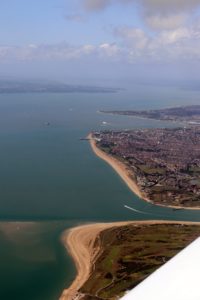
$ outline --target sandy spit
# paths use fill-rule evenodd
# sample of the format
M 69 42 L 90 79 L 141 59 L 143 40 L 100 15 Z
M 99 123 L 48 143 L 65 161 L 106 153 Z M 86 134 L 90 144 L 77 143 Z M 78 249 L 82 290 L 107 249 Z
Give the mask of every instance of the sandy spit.
M 93 268 L 96 260 L 101 253 L 101 246 L 99 238 L 100 233 L 105 230 L 111 228 L 129 225 L 144 225 L 163 224 L 167 224 L 194 225 L 200 225 L 200 222 L 189 222 L 167 221 L 124 221 L 126 222 L 104 223 L 99 223 L 80 226 L 65 231 L 62 235 L 61 240 L 65 247 L 72 257 L 75 263 L 76 267 L 77 273 L 76 277 L 72 283 L 69 288 L 64 290 L 59 300 L 77 300 L 81 299 L 83 295 L 77 292 L 81 287 L 88 279 Z

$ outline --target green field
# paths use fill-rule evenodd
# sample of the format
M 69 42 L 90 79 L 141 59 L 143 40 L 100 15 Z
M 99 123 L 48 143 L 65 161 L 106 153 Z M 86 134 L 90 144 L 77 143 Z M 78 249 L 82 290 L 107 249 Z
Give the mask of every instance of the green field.
M 87 295 L 83 300 L 98 299 L 117 299 L 117 296 L 122 296 L 124 292 L 133 288 L 154 271 L 166 262 L 196 238 L 199 236 L 200 230 L 200 226 L 192 225 L 157 224 L 155 225 L 130 225 L 106 230 L 101 233 L 102 252 L 95 264 L 94 269 L 89 279 L 80 290 L 83 293 Z

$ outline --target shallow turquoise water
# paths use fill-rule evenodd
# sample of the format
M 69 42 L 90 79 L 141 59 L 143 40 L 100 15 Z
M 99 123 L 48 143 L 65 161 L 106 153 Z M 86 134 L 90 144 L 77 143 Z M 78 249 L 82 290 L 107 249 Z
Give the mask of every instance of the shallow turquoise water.
M 157 219 L 185 220 L 200 221 L 200 211 L 174 211 L 170 209 L 157 207 L 142 201 L 132 194 L 116 173 L 104 162 L 93 154 L 87 142 L 79 140 L 92 130 L 107 129 L 153 127 L 175 125 L 166 123 L 120 116 L 111 116 L 98 113 L 99 109 L 139 109 L 198 103 L 198 94 L 164 87 L 157 88 L 136 86 L 129 90 L 114 94 L 32 94 L 0 95 L 0 221 L 0 294 L 2 299 L 28 299 L 35 299 L 52 300 L 57 299 L 63 289 L 73 278 L 75 270 L 72 263 L 60 242 L 60 234 L 64 229 L 84 222 L 128 220 Z M 125 204 L 139 211 L 135 212 L 124 208 Z M 102 120 L 109 123 L 107 127 L 102 126 Z

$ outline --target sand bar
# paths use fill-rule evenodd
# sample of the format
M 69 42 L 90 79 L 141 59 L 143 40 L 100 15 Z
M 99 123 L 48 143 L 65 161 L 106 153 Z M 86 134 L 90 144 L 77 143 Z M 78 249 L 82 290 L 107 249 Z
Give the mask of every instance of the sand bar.
M 200 207 L 186 207 L 178 205 L 171 205 L 159 204 L 155 203 L 151 200 L 145 195 L 141 192 L 137 184 L 130 176 L 134 174 L 133 173 L 132 169 L 131 172 L 128 167 L 123 163 L 117 159 L 112 156 L 107 154 L 98 147 L 96 146 L 96 142 L 94 138 L 92 137 L 92 133 L 88 134 L 88 138 L 90 142 L 91 147 L 94 153 L 100 158 L 105 161 L 113 168 L 126 184 L 133 193 L 143 200 L 157 206 L 166 207 L 174 209 L 195 210 L 200 210 Z
M 59 300 L 77 300 L 82 298 L 82 295 L 77 292 L 85 282 L 89 278 L 90 274 L 93 269 L 95 261 L 101 252 L 101 244 L 99 239 L 98 239 L 101 232 L 107 229 L 121 226 L 130 225 L 142 225 L 165 224 L 173 224 L 196 225 L 200 225 L 200 222 L 189 222 L 167 221 L 131 221 L 127 222 L 105 223 L 101 223 L 85 225 L 76 227 L 66 231 L 62 235 L 62 241 L 64 245 L 72 257 L 75 263 L 77 271 L 77 276 L 68 289 L 64 290 Z

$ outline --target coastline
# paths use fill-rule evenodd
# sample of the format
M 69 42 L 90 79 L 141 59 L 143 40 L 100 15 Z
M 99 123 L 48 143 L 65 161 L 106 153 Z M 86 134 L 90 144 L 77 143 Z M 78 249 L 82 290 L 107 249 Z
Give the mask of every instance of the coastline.
M 147 201 L 149 201 L 141 192 L 139 189 L 138 185 L 130 178 L 129 171 L 125 165 L 121 162 L 116 159 L 115 158 L 108 155 L 96 146 L 96 143 L 92 136 L 91 132 L 88 136 L 89 141 L 92 149 L 95 154 L 100 158 L 108 163 L 117 173 L 123 180 L 133 193 L 135 193 L 139 198 L 144 199 Z
M 106 162 L 113 168 L 126 184 L 132 192 L 138 196 L 141 199 L 154 205 L 164 207 L 175 209 L 188 210 L 200 210 L 200 207 L 186 207 L 178 205 L 171 205 L 159 204 L 155 203 L 143 194 L 140 190 L 136 182 L 131 178 L 130 177 L 130 172 L 126 166 L 122 162 L 111 156 L 102 151 L 101 149 L 96 146 L 96 143 L 92 136 L 92 132 L 88 135 L 88 139 L 90 143 L 92 149 L 95 154 L 100 158 Z
M 65 231 L 61 236 L 61 240 L 63 244 L 73 259 L 76 267 L 77 273 L 76 277 L 68 289 L 64 290 L 59 300 L 76 300 L 80 299 L 81 295 L 77 293 L 77 292 L 89 277 L 90 273 L 95 261 L 98 256 L 100 250 L 100 246 L 99 242 L 95 243 L 99 235 L 103 230 L 114 227 L 116 223 L 99 223 L 95 224 L 91 224 L 75 227 L 70 230 Z M 128 223 L 126 222 L 119 222 L 119 226 Z
M 62 243 L 70 254 L 74 261 L 76 266 L 77 273 L 76 277 L 70 286 L 70 287 L 64 290 L 59 300 L 80 300 L 84 295 L 78 293 L 78 291 L 88 279 L 93 268 L 96 260 L 101 253 L 101 244 L 99 238 L 100 233 L 106 230 L 111 228 L 129 225 L 156 225 L 167 224 L 178 225 L 176 224 L 185 225 L 200 225 L 200 222 L 192 222 L 170 221 L 123 221 L 125 222 L 103 223 L 98 223 L 79 226 L 66 231 L 62 233 L 61 239 Z
M 64 232 L 61 237 L 61 240 L 66 249 L 71 256 L 76 266 L 77 274 L 75 278 L 67 289 L 65 289 L 59 299 L 60 300 L 81 300 L 84 295 L 78 292 L 79 290 L 89 278 L 92 271 L 95 266 L 95 262 L 103 250 L 99 236 L 105 230 L 117 227 L 129 225 L 152 225 L 156 224 L 189 225 L 200 225 L 200 222 L 172 221 L 163 221 L 165 220 L 152 221 L 146 220 L 148 221 L 129 221 L 109 223 L 97 223 L 78 226 Z M 200 208 L 187 207 L 156 204 L 154 203 L 142 194 L 138 186 L 130 176 L 131 174 L 125 164 L 115 158 L 108 155 L 96 146 L 96 143 L 90 132 L 87 138 L 89 141 L 92 149 L 95 154 L 109 164 L 117 173 L 131 190 L 136 195 L 143 200 L 158 206 L 173 208 L 187 209 L 194 210 L 199 210 Z
M 142 116 L 132 115 L 120 114 L 109 112 L 105 112 L 99 111 L 99 113 L 106 114 L 108 114 L 116 116 L 116 115 L 118 116 L 122 116 L 135 118 L 145 120 L 149 120 L 161 122 L 174 123 L 178 125 L 186 126 L 191 124 L 187 121 L 175 120 L 159 119 L 153 118 Z M 173 108 L 175 107 L 167 107 L 164 109 L 168 109 Z M 177 108 L 179 108 L 178 106 Z

